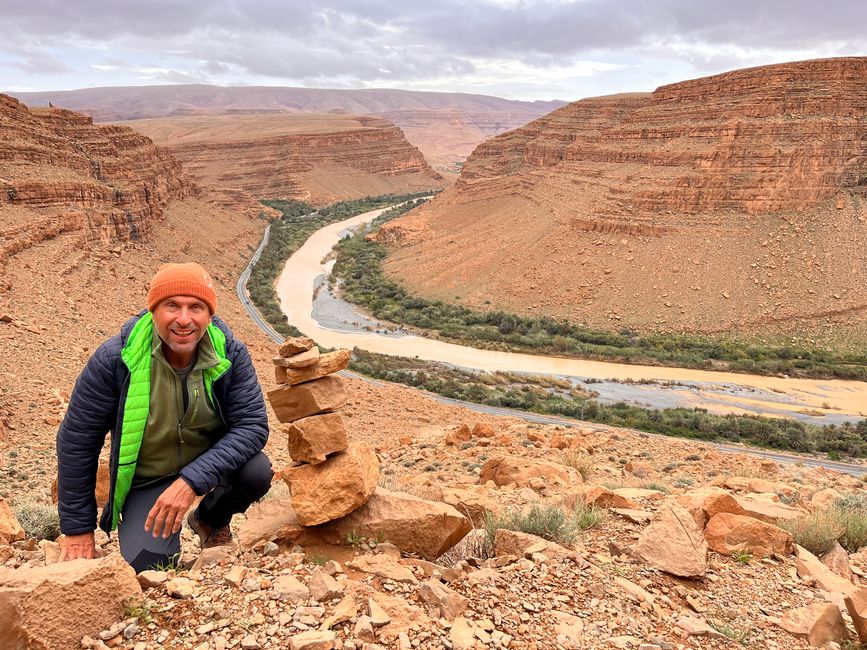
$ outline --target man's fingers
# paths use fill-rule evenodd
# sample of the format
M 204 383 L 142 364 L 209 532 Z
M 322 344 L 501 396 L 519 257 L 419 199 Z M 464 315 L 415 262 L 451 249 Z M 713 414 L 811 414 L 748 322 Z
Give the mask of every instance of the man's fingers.
M 160 510 L 160 506 L 158 503 L 153 506 L 149 512 L 146 520 L 144 526 L 145 531 L 150 532 L 154 525 L 157 514 Z M 154 537 L 156 534 L 154 531 Z
M 162 531 L 168 514 L 167 510 L 165 506 L 160 506 L 156 513 L 153 525 L 153 530 L 152 532 L 154 538 L 159 537 Z
M 172 531 L 173 534 L 177 534 L 181 529 L 183 524 L 183 520 L 185 512 L 183 510 L 179 510 L 176 514 Z

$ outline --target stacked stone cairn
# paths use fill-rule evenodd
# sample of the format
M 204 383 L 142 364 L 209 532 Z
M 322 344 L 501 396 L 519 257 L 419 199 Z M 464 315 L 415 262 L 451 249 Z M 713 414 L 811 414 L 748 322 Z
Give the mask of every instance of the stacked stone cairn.
M 375 452 L 369 445 L 362 443 L 348 444 L 345 422 L 338 410 L 346 403 L 347 395 L 343 379 L 334 374 L 347 367 L 351 353 L 344 349 L 322 355 L 312 339 L 304 337 L 286 338 L 279 350 L 279 355 L 273 359 L 278 388 L 267 393 L 273 410 L 280 422 L 288 424 L 284 429 L 288 439 L 288 449 L 294 463 L 282 469 L 279 474 L 289 486 L 293 508 L 301 525 L 313 526 L 341 518 L 365 504 L 376 489 L 379 476 L 379 462 Z

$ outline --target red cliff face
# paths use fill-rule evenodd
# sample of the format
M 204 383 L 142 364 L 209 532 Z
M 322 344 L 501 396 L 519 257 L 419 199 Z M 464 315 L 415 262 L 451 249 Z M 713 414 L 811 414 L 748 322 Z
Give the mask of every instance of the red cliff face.
M 196 194 L 197 189 L 191 179 L 183 175 L 180 164 L 164 150 L 158 148 L 147 138 L 126 127 L 93 125 L 91 118 L 61 109 L 29 109 L 16 100 L 0 94 L 0 262 L 37 242 L 64 232 L 81 232 L 87 241 L 102 240 L 106 242 L 136 240 L 148 232 L 153 221 L 160 218 L 168 201 Z
M 130 125 L 168 148 L 171 153 L 183 162 L 185 168 L 202 182 L 215 187 L 243 189 L 257 197 L 302 199 L 319 205 L 345 199 L 444 187 L 444 181 L 428 164 L 418 149 L 409 144 L 400 129 L 383 118 L 340 114 L 304 114 L 195 116 L 132 121 Z
M 705 331 L 763 328 L 777 322 L 867 320 L 867 227 L 867 58 L 842 58 L 753 68 L 661 87 L 652 93 L 592 98 L 570 104 L 516 130 L 496 136 L 474 149 L 455 186 L 410 216 L 389 225 L 382 238 L 400 243 L 390 254 L 388 268 L 423 294 L 450 299 L 459 294 L 467 304 L 496 306 L 526 313 L 543 313 L 598 325 Z

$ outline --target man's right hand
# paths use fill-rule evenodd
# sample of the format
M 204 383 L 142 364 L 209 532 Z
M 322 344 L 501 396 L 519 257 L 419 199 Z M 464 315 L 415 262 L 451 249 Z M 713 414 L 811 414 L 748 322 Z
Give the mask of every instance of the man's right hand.
M 60 543 L 61 547 L 61 552 L 59 558 L 60 562 L 82 558 L 89 559 L 97 558 L 94 532 L 90 532 L 77 535 L 64 536 Z

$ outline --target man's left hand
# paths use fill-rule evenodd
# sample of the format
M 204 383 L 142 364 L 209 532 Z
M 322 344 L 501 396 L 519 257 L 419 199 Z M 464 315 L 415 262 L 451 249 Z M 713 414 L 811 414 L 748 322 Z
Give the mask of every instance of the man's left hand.
M 144 526 L 145 530 L 152 533 L 155 538 L 161 535 L 165 539 L 181 530 L 183 519 L 196 497 L 195 492 L 184 479 L 178 478 L 162 492 L 149 512 Z

